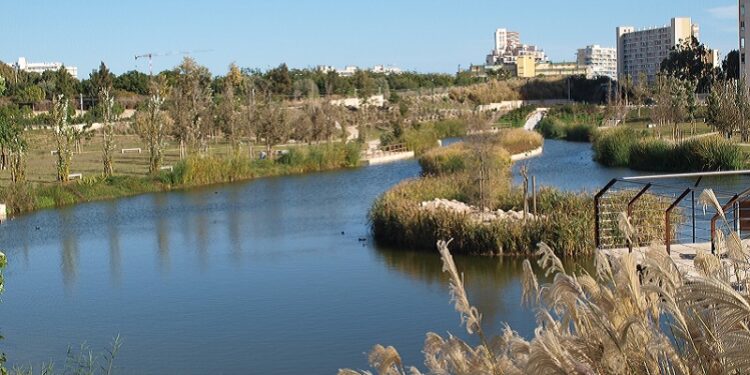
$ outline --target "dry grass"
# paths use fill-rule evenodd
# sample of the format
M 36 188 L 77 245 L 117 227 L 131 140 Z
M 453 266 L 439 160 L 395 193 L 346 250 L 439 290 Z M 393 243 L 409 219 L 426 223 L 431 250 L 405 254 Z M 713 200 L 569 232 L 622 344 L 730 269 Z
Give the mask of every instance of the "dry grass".
M 538 326 L 532 339 L 522 338 L 509 327 L 490 339 L 481 338 L 476 346 L 452 336 L 445 338 L 429 332 L 424 344 L 425 364 L 429 374 L 686 374 L 742 374 L 750 372 L 750 250 L 741 243 L 729 223 L 724 221 L 716 255 L 701 252 L 693 262 L 700 275 L 689 278 L 682 274 L 663 248 L 655 247 L 647 251 L 640 268 L 633 253 L 617 258 L 596 257 L 596 272 L 576 274 L 567 270 L 549 247 L 541 243 L 536 254 L 540 266 L 553 276 L 552 282 L 540 286 L 529 260 L 524 261 L 523 300 L 537 309 Z M 464 320 L 471 316 L 469 333 L 481 332 L 481 322 L 475 322 L 478 313 L 464 296 L 462 275 L 456 270 L 446 242 L 437 242 L 451 283 L 451 295 L 458 300 L 455 307 Z M 404 368 L 395 349 L 376 346 L 370 359 L 387 357 L 391 360 L 374 363 L 379 374 L 422 374 L 417 368 Z M 710 190 L 701 195 L 702 201 L 722 215 L 721 208 Z M 351 370 L 341 370 L 340 374 L 361 374 Z

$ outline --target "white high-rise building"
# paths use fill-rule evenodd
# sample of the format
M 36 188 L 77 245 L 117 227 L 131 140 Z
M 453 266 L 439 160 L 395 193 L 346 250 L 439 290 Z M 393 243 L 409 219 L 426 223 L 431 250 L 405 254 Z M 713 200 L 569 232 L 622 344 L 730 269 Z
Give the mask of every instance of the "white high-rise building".
M 59 62 L 51 62 L 31 63 L 27 61 L 25 57 L 19 57 L 18 61 L 13 66 L 13 67 L 22 71 L 28 72 L 32 72 L 40 74 L 44 73 L 46 71 L 57 71 L 65 65 Z M 77 79 L 77 75 L 78 71 L 77 67 L 71 66 L 65 66 L 65 68 L 71 76 Z
M 586 68 L 588 78 L 604 77 L 608 77 L 614 80 L 617 80 L 617 52 L 616 48 L 608 48 L 597 45 L 590 45 L 577 50 L 577 65 L 581 68 Z
M 621 79 L 629 75 L 636 82 L 641 74 L 645 74 L 649 81 L 653 81 L 661 67 L 661 63 L 668 57 L 673 47 L 690 40 L 691 37 L 699 38 L 699 27 L 688 17 L 672 18 L 670 25 L 639 30 L 629 26 L 621 26 L 616 28 L 617 40 L 617 76 Z

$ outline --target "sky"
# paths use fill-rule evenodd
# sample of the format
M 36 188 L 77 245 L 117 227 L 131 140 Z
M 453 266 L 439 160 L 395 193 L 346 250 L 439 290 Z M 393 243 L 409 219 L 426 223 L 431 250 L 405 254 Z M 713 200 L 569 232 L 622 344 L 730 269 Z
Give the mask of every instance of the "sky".
M 688 16 L 701 26 L 701 41 L 725 53 L 737 46 L 737 0 L 566 0 L 511 1 L 507 0 L 347 0 L 119 0 L 6 0 L 0 9 L 0 61 L 12 62 L 22 55 L 32 62 L 57 61 L 79 68 L 79 77 L 85 78 L 102 60 L 117 74 L 136 69 L 148 73 L 148 60 L 134 60 L 135 55 L 149 53 L 164 54 L 153 58 L 154 71 L 175 67 L 183 57 L 180 52 L 193 51 L 192 56 L 215 74 L 224 74 L 232 61 L 241 67 L 267 69 L 286 62 L 290 67 L 302 68 L 320 65 L 368 67 L 379 64 L 397 66 L 405 70 L 452 73 L 473 63 L 480 65 L 493 46 L 494 30 L 501 27 L 521 32 L 521 42 L 541 46 L 553 61 L 573 61 L 577 49 L 591 44 L 615 47 L 615 26 L 626 25 L 638 28 L 665 25 L 674 16 Z

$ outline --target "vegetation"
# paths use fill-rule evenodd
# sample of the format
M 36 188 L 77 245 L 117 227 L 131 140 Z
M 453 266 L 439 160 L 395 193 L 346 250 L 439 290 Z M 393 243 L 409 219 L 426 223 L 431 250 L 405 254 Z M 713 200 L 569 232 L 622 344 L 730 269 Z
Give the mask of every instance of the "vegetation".
M 384 144 L 390 144 L 401 143 L 405 144 L 408 149 L 414 151 L 418 156 L 429 150 L 437 146 L 439 140 L 447 138 L 452 138 L 464 136 L 467 132 L 467 128 L 468 124 L 466 119 L 454 119 L 417 124 L 403 131 L 400 136 L 394 137 Z
M 114 176 L 110 177 L 96 176 L 63 184 L 33 184 L 28 182 L 10 185 L 0 189 L 0 198 L 7 204 L 9 213 L 16 214 L 40 209 L 60 207 L 77 203 L 123 197 L 142 193 L 164 191 L 202 185 L 222 183 L 262 177 L 283 175 L 352 167 L 359 165 L 360 149 L 358 143 L 341 144 L 337 143 L 313 146 L 291 150 L 276 160 L 266 160 L 253 159 L 237 154 L 225 156 L 202 157 L 194 156 L 177 163 L 172 171 L 165 171 L 153 176 Z
M 690 139 L 686 141 L 676 142 L 643 137 L 643 133 L 629 128 L 620 128 L 602 132 L 595 138 L 593 145 L 595 160 L 608 167 L 627 167 L 638 170 L 664 172 L 681 172 L 702 171 L 735 170 L 742 169 L 746 162 L 746 157 L 738 145 L 721 137 L 711 136 Z
M 437 238 L 448 237 L 454 238 L 457 251 L 468 254 L 499 255 L 518 255 L 529 254 L 533 244 L 542 239 L 564 246 L 571 251 L 567 255 L 575 255 L 593 242 L 593 236 L 582 241 L 579 233 L 589 233 L 594 228 L 590 197 L 543 189 L 538 196 L 538 216 L 533 219 L 516 220 L 478 221 L 467 213 L 444 210 L 426 210 L 421 207 L 423 202 L 439 199 L 455 200 L 490 210 L 508 210 L 519 211 L 525 208 L 523 191 L 510 188 L 509 172 L 510 162 L 508 147 L 515 153 L 521 153 L 537 147 L 543 142 L 539 134 L 517 129 L 490 136 L 470 136 L 467 141 L 428 152 L 419 159 L 425 177 L 401 183 L 377 199 L 369 214 L 375 238 L 385 243 L 407 248 L 432 249 Z
M 597 126 L 592 124 L 581 124 L 583 123 L 572 124 L 566 123 L 562 120 L 551 116 L 547 116 L 539 122 L 537 129 L 545 139 L 556 139 L 574 142 L 590 142 L 594 137 L 594 135 L 597 130 Z
M 542 189 L 537 198 L 540 218 L 532 220 L 501 220 L 488 223 L 476 222 L 466 214 L 442 210 L 437 212 L 421 209 L 420 203 L 437 198 L 462 201 L 471 201 L 467 193 L 466 182 L 460 175 L 446 175 L 435 177 L 427 177 L 402 183 L 379 198 L 372 207 L 370 217 L 374 236 L 380 242 L 405 248 L 429 250 L 434 249 L 435 240 L 441 238 L 454 238 L 454 250 L 462 254 L 485 255 L 531 255 L 535 244 L 542 240 L 560 245 L 564 256 L 583 256 L 589 254 L 593 246 L 593 235 L 581 235 L 585 233 L 593 233 L 593 200 L 587 196 L 560 192 L 550 189 Z M 506 182 L 495 187 L 492 209 L 521 210 L 524 205 L 521 192 L 517 189 L 509 190 Z
M 479 84 L 466 87 L 454 88 L 450 93 L 451 99 L 463 103 L 467 102 L 476 105 L 482 105 L 514 100 L 534 100 L 567 99 L 569 93 L 572 100 L 581 102 L 600 103 L 604 101 L 607 96 L 606 88 L 607 78 L 602 78 L 591 80 L 582 77 L 558 78 L 538 78 L 529 80 L 525 79 L 495 80 L 485 84 Z
M 726 217 L 713 192 L 709 190 L 701 195 L 701 201 L 723 217 L 716 255 L 700 251 L 692 262 L 698 275 L 690 277 L 683 273 L 663 248 L 652 248 L 641 254 L 631 253 L 615 258 L 596 253 L 594 274 L 567 268 L 547 243 L 539 243 L 536 253 L 537 262 L 551 282 L 540 286 L 529 259 L 523 262 L 522 294 L 521 302 L 536 309 L 537 323 L 534 338 L 527 340 L 507 326 L 494 336 L 483 330 L 481 313 L 469 302 L 462 275 L 457 268 L 448 246 L 455 248 L 455 243 L 440 240 L 437 244 L 450 285 L 451 298 L 469 335 L 477 335 L 477 344 L 468 343 L 452 335 L 446 338 L 428 332 L 424 345 L 425 365 L 431 374 L 583 374 L 660 373 L 693 374 L 747 373 L 750 369 L 746 354 L 750 347 L 750 332 L 745 321 L 750 316 L 748 267 L 750 263 L 750 255 Z M 381 375 L 403 375 L 407 373 L 396 348 L 376 345 L 369 355 L 370 364 Z M 339 375 L 357 375 L 362 373 L 351 370 L 340 370 Z M 415 368 L 408 368 L 408 374 L 422 374 Z M 622 229 L 632 234 L 625 224 Z
M 535 111 L 538 107 L 531 105 L 525 105 L 518 108 L 512 110 L 502 116 L 498 120 L 498 124 L 502 126 L 517 128 L 524 126 L 529 115 Z

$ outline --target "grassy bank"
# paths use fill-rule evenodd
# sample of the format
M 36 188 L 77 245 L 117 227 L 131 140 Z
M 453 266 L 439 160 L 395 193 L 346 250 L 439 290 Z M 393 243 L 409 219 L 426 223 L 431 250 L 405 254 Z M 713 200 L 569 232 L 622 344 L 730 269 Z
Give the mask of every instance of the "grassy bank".
M 680 142 L 673 142 L 648 137 L 645 131 L 640 131 L 629 128 L 619 128 L 602 132 L 595 137 L 593 141 L 594 158 L 598 162 L 608 167 L 627 167 L 638 170 L 658 172 L 688 172 L 730 170 L 742 169 L 746 164 L 746 156 L 737 144 L 717 136 L 710 136 L 692 139 Z
M 190 157 L 175 164 L 172 172 L 163 172 L 157 176 L 142 177 L 136 176 L 117 176 L 109 178 L 91 177 L 64 184 L 37 184 L 29 183 L 10 185 L 0 189 L 0 201 L 5 202 L 10 213 L 17 214 L 47 208 L 61 207 L 78 203 L 130 196 L 144 193 L 164 191 L 264 177 L 287 175 L 354 167 L 359 164 L 360 146 L 356 143 L 341 144 L 341 143 L 294 148 L 276 160 L 264 160 L 252 159 L 245 154 L 230 156 Z

